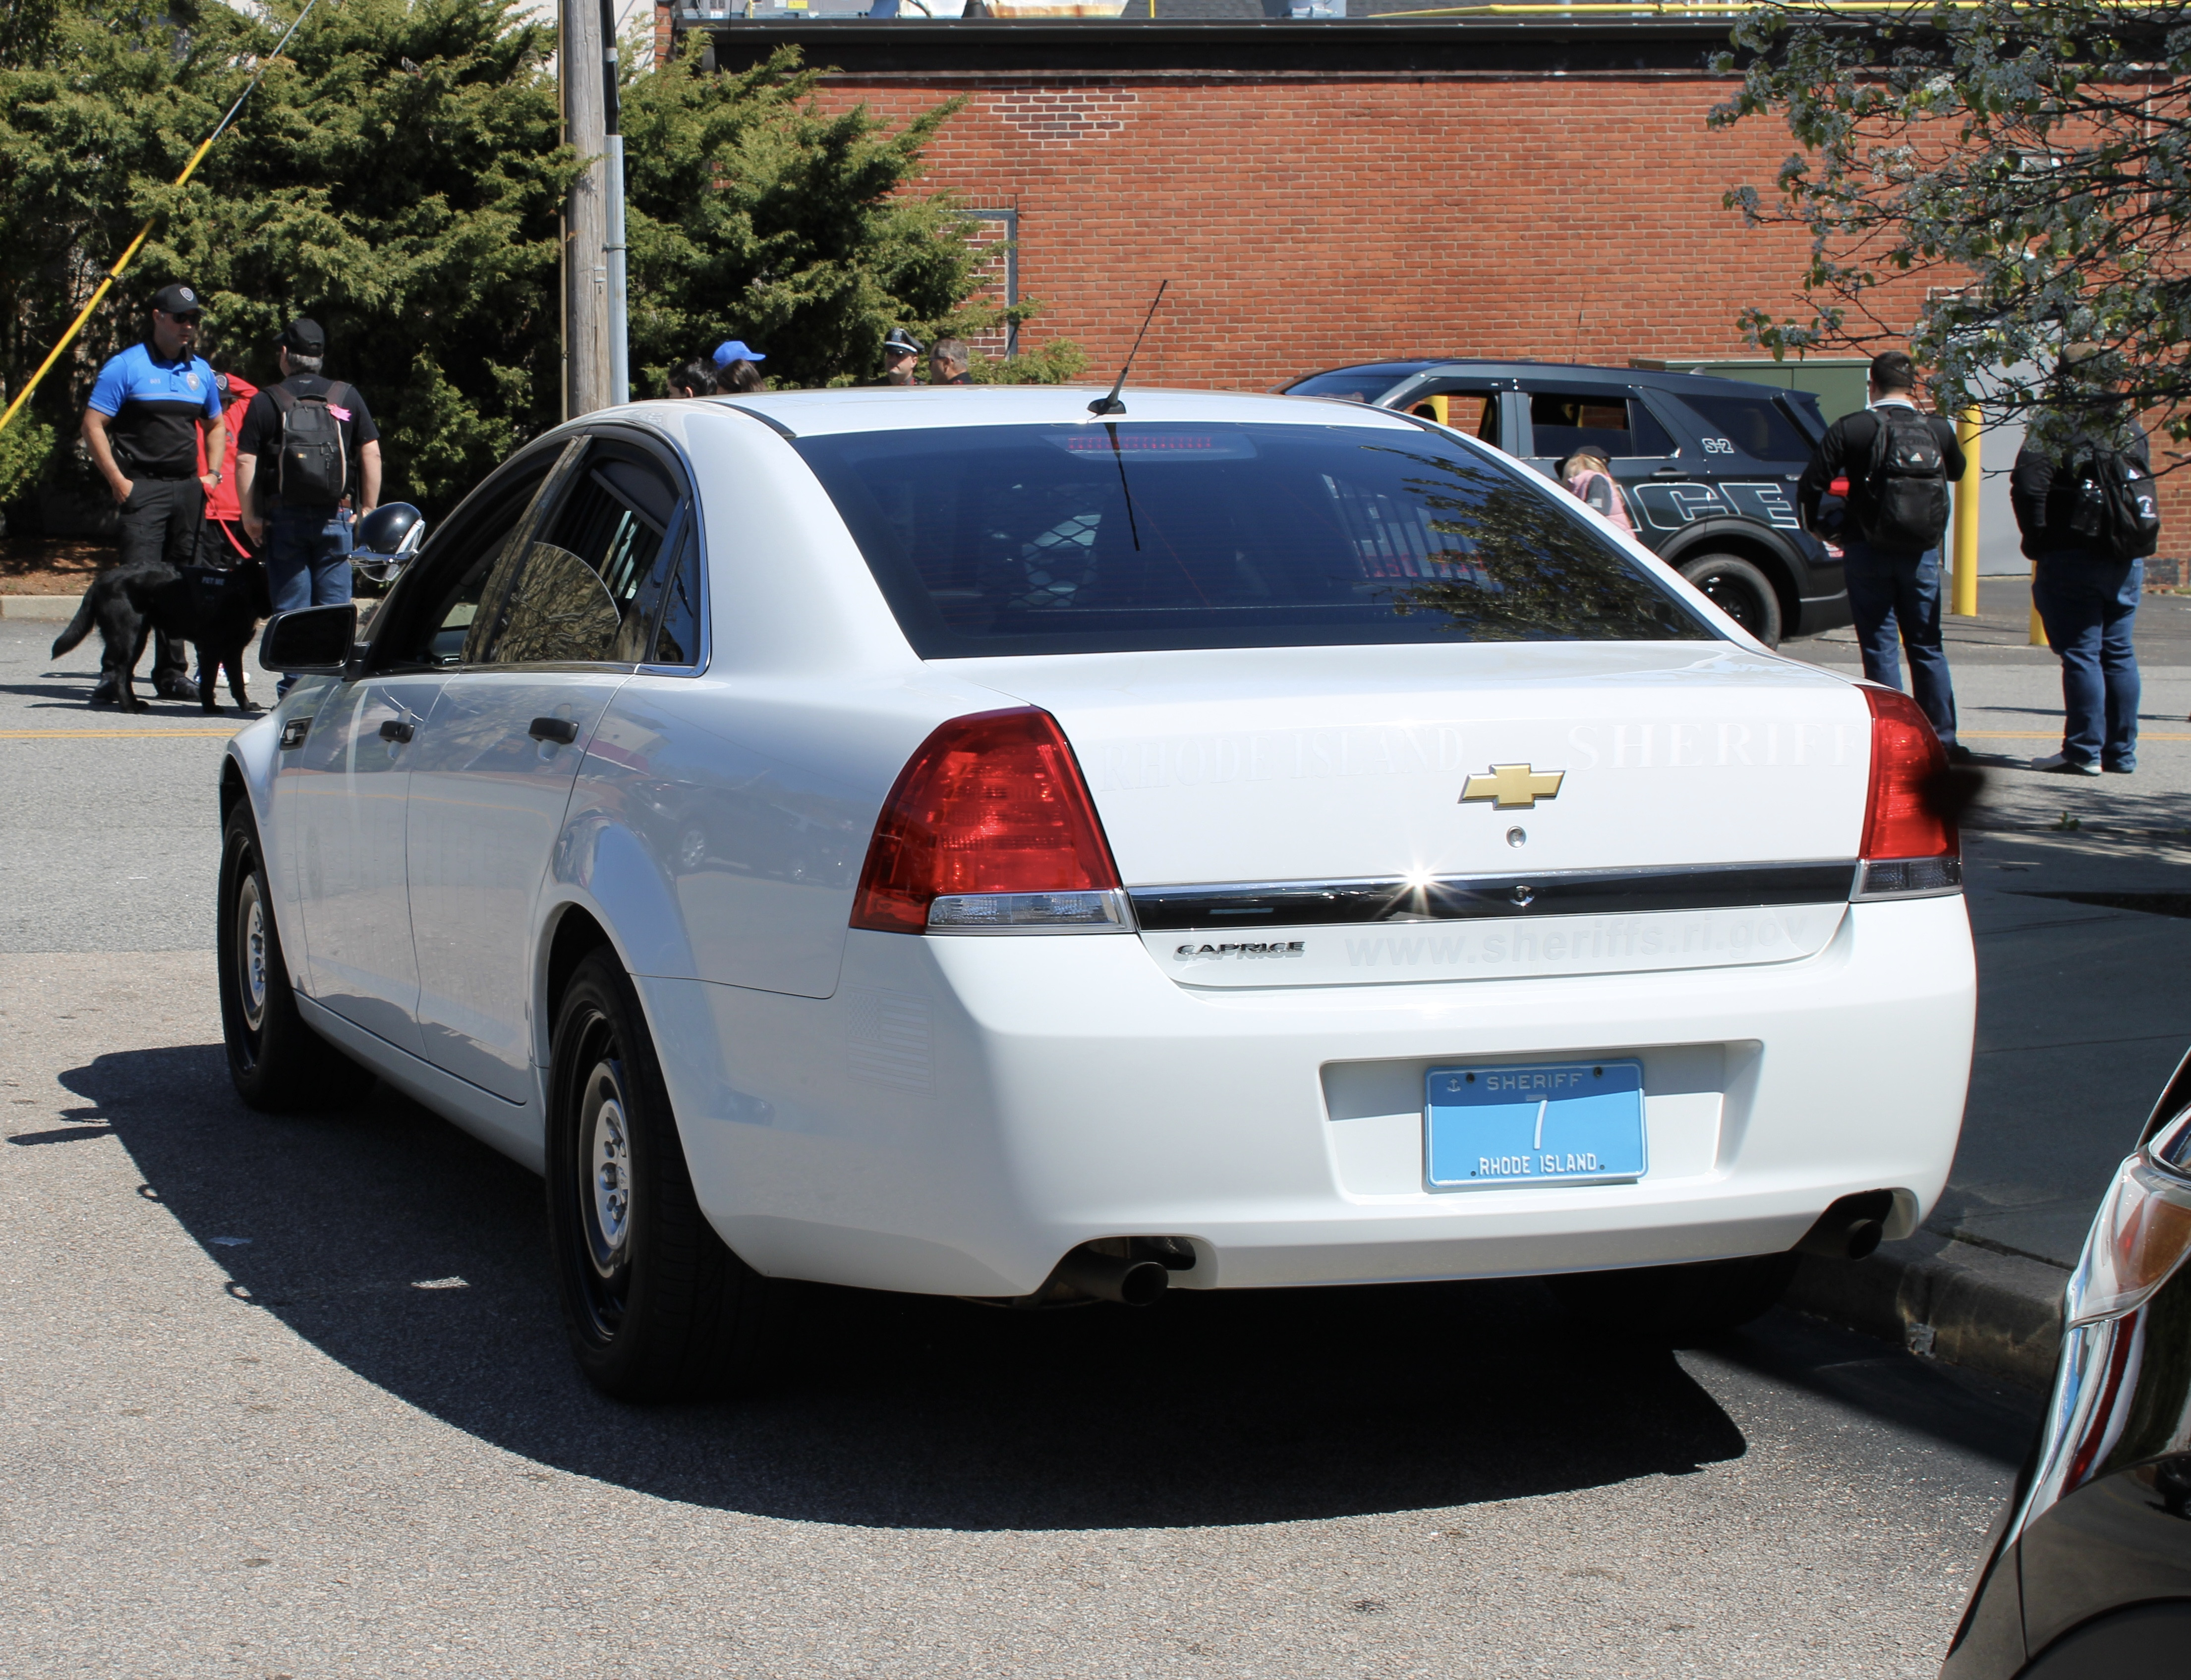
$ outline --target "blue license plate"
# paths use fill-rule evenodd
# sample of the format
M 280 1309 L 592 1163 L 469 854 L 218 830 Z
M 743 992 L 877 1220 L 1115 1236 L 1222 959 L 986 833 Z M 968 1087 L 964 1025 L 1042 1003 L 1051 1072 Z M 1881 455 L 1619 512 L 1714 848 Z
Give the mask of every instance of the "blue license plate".
M 1631 1059 L 1431 1069 L 1426 1079 L 1426 1181 L 1434 1189 L 1630 1180 L 1643 1177 L 1647 1165 L 1642 1064 Z

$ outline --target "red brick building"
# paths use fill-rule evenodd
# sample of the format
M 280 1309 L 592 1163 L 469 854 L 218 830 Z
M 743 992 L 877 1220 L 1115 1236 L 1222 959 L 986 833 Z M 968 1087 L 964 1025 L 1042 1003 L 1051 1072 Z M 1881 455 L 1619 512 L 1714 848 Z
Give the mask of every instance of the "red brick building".
M 1019 293 L 1044 305 L 1022 343 L 1066 335 L 1086 347 L 1095 369 L 1115 366 L 1160 279 L 1173 283 L 1137 373 L 1151 382 L 1263 388 L 1319 366 L 1388 355 L 1437 353 L 1624 362 L 1631 358 L 1714 358 L 1746 353 L 1735 320 L 1745 305 L 1793 311 L 1805 251 L 1800 236 L 1747 229 L 1722 202 L 1732 186 L 1769 183 L 1791 142 L 1768 120 L 1715 133 L 1704 120 L 1733 85 L 1705 67 L 1727 38 L 1724 16 L 1618 21 L 1170 20 L 733 21 L 712 27 L 718 63 L 749 64 L 789 38 L 829 75 L 826 104 L 863 103 L 891 125 L 953 95 L 968 100 L 931 149 L 931 178 L 979 208 L 1010 213 Z
M 749 65 L 788 40 L 829 73 L 822 98 L 833 109 L 862 103 L 893 127 L 952 96 L 967 101 L 930 148 L 930 184 L 953 188 L 1015 242 L 1013 293 L 1043 304 L 1021 347 L 1061 335 L 1087 349 L 1091 377 L 1116 369 L 1160 280 L 1172 283 L 1135 373 L 1147 383 L 1261 389 L 1347 361 L 1433 354 L 1623 364 L 1753 356 L 1736 323 L 1745 307 L 1800 315 L 1807 242 L 1797 230 L 1749 229 L 1722 200 L 1732 187 L 1771 184 L 1795 143 L 1771 118 L 1714 131 L 1706 116 L 1736 86 L 1708 66 L 1727 43 L 1727 17 L 1670 12 L 1629 19 L 1361 16 L 1420 0 L 1346 0 L 1352 18 L 1289 19 L 1295 0 L 1157 0 L 1156 20 L 909 20 L 782 16 L 706 22 L 718 65 Z M 1989 441 L 1983 568 L 2020 567 L 2003 478 L 2019 432 Z M 2191 472 L 2164 480 L 2168 553 L 2191 531 Z M 1914 319 L 1922 295 L 1915 286 L 1880 304 Z M 658 48 L 670 48 L 672 12 L 658 9 Z M 1177 18 L 1185 9 L 1275 16 Z

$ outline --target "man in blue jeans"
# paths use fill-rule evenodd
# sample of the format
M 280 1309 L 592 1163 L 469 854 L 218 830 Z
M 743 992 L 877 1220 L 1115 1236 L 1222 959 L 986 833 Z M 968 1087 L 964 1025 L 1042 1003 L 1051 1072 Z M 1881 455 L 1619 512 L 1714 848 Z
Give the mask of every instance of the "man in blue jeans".
M 1955 703 L 1941 633 L 1941 551 L 1937 531 L 1930 546 L 1890 545 L 1875 540 L 1871 464 L 1885 411 L 1896 406 L 1915 415 L 1914 364 L 1906 354 L 1891 350 L 1874 358 L 1869 377 L 1869 406 L 1832 423 L 1798 485 L 1797 498 L 1807 525 L 1818 529 L 1818 502 L 1835 480 L 1846 477 L 1848 487 L 1842 548 L 1844 577 L 1867 678 L 1898 690 L 1902 686 L 1900 650 L 1909 650 L 1913 695 L 1954 762 L 1966 761 L 1970 754 L 1957 742 Z M 1965 465 L 1953 423 L 1941 416 L 1919 416 L 1931 433 L 1940 459 L 1940 507 L 1946 508 L 1946 486 L 1960 480 Z
M 265 545 L 269 584 L 276 611 L 348 602 L 351 598 L 351 525 L 378 503 L 382 474 L 378 431 L 362 396 L 354 387 L 324 377 L 326 338 L 316 321 L 300 317 L 288 324 L 276 344 L 282 381 L 257 393 L 245 413 L 237 443 L 236 480 L 242 523 L 252 539 Z M 286 692 L 293 679 L 284 678 L 277 691 Z
M 2062 667 L 2065 725 L 2061 751 L 2031 761 L 2034 770 L 2084 775 L 2135 772 L 2141 684 L 2133 645 L 2134 621 L 2143 589 L 2143 559 L 2116 558 L 2072 527 L 2082 484 L 2069 469 L 2072 458 L 2090 455 L 2097 442 L 2081 434 L 2065 450 L 2051 450 L 2028 440 L 2015 462 L 2010 491 L 2025 556 L 2034 560 L 2033 600 Z M 2149 440 L 2136 418 L 2125 417 L 2112 446 L 2149 474 Z M 2069 370 L 2081 361 L 2103 367 L 2104 357 L 2093 345 L 2071 345 L 2063 360 Z

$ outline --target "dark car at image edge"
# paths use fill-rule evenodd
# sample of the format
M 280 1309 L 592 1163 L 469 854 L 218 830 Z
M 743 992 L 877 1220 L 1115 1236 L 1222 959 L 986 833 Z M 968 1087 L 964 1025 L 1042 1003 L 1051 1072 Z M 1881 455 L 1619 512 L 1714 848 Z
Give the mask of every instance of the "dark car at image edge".
M 1521 361 L 1412 359 L 1359 364 L 1314 373 L 1283 387 L 1285 394 L 1357 401 L 1428 417 L 1494 445 L 1550 476 L 1577 449 L 1592 446 L 1606 455 L 1638 539 L 1685 576 L 1747 631 L 1769 644 L 1851 623 L 1839 554 L 1801 525 L 1795 487 L 1826 426 L 1814 395 L 1739 380 L 1640 369 Z
M 1942 1680 L 2156 1680 L 2191 1675 L 2191 1054 L 2186 1054 L 2105 1195 L 2064 1295 L 2062 1342 L 2041 1432 L 1991 1536 L 1990 1547 L 1942 1671 Z

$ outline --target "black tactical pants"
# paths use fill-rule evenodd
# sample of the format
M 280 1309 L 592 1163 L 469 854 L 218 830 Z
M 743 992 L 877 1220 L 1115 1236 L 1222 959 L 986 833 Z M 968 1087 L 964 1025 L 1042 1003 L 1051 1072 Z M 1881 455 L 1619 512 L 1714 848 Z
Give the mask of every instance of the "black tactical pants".
M 132 493 L 121 507 L 117 535 L 118 557 L 121 565 L 161 561 L 179 567 L 197 564 L 203 525 L 204 489 L 198 478 L 159 479 L 139 475 L 132 479 Z M 188 678 L 187 644 L 156 632 L 151 682 L 156 693 L 196 693 Z M 102 687 L 109 680 L 103 673 Z

